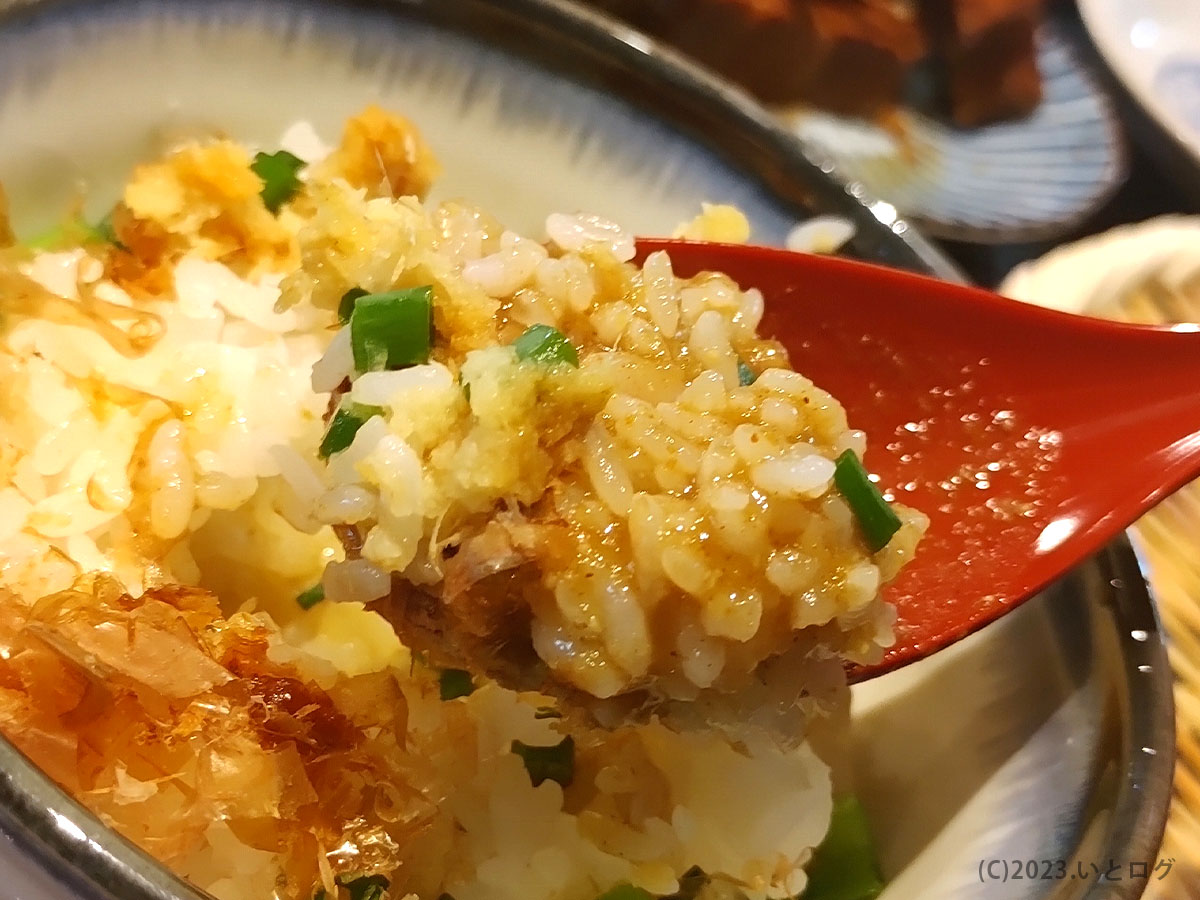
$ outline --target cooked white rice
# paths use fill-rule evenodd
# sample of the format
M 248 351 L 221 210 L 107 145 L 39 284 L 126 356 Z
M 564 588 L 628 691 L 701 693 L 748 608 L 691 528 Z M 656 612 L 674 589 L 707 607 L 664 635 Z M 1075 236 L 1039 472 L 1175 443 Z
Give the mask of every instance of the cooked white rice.
M 340 874 L 388 874 L 394 896 L 586 900 L 623 881 L 666 895 L 690 866 L 734 880 L 749 897 L 795 895 L 831 816 L 831 772 L 806 740 L 785 748 L 758 731 L 674 730 L 657 721 L 605 730 L 543 714 L 551 699 L 482 682 L 468 698 L 441 701 L 436 676 L 365 603 L 392 591 L 393 575 L 436 596 L 447 577 L 445 547 L 457 547 L 468 604 L 481 571 L 502 579 L 531 565 L 532 645 L 560 679 L 600 697 L 647 688 L 674 700 L 739 686 L 760 664 L 809 681 L 808 728 L 841 727 L 848 696 L 835 655 L 867 660 L 888 642 L 889 614 L 877 592 L 911 551 L 922 525 L 914 514 L 883 552 L 866 552 L 845 503 L 830 487 L 833 455 L 864 444 L 833 399 L 785 367 L 774 346 L 755 337 L 762 299 L 719 278 L 679 281 L 661 254 L 634 269 L 630 237 L 606 222 L 568 214 L 548 220 L 549 244 L 511 234 L 484 213 L 459 203 L 426 209 L 417 200 L 436 168 L 409 124 L 368 109 L 325 161 L 311 159 L 302 193 L 275 217 L 263 207 L 247 150 L 232 144 L 191 145 L 134 173 L 115 221 L 120 247 L 92 243 L 39 253 L 0 249 L 0 292 L 7 310 L 0 341 L 0 639 L 0 728 L 109 822 L 222 900 L 309 896 Z M 434 284 L 437 340 L 430 364 L 354 377 L 350 398 L 381 409 L 327 465 L 316 457 L 329 393 L 354 374 L 348 339 L 333 314 L 345 290 Z M 264 737 L 261 710 L 276 710 L 262 679 L 305 685 L 358 739 L 325 757 L 298 738 Z M 507 343 L 533 322 L 557 325 L 583 350 L 581 367 L 546 369 L 517 361 Z M 511 744 L 554 745 L 569 731 L 577 741 L 575 782 L 535 786 Z M 122 714 L 87 720 L 62 695 L 74 678 L 105 685 Z M 512 565 L 482 552 L 499 509 L 509 551 L 521 526 L 536 530 Z M 541 553 L 550 522 L 567 524 L 568 558 Z M 727 229 L 740 229 L 737 215 L 710 208 L 693 227 Z M 294 598 L 321 580 L 327 600 L 302 613 Z M 760 684 L 744 696 L 760 714 L 780 698 Z M 331 525 L 355 527 L 363 547 L 349 556 Z M 761 373 L 753 386 L 738 385 L 738 356 Z M 302 129 L 294 146 L 320 146 Z
M 845 498 L 833 486 L 836 459 L 846 451 L 865 452 L 865 435 L 850 428 L 839 402 L 788 366 L 783 348 L 755 333 L 763 311 L 763 296 L 717 275 L 678 279 L 666 253 L 654 253 L 638 269 L 632 237 L 594 216 L 550 215 L 545 243 L 513 234 L 482 212 L 456 204 L 425 210 L 410 199 L 368 198 L 340 183 L 311 185 L 321 209 L 298 233 L 304 267 L 282 284 L 286 309 L 329 307 L 349 289 L 431 286 L 436 334 L 430 362 L 394 371 L 356 372 L 347 324 L 314 369 L 313 389 L 334 392 L 341 406 L 379 409 L 324 467 L 325 492 L 313 501 L 314 517 L 331 525 L 352 526 L 362 554 L 354 563 L 361 590 L 353 594 L 344 565 L 331 567 L 325 587 L 366 603 L 393 591 L 387 576 L 396 572 L 408 591 L 436 597 L 428 649 L 491 673 L 522 670 L 535 655 L 566 685 L 601 699 L 640 692 L 658 700 L 694 700 L 703 692 L 738 693 L 754 681 L 763 662 L 785 652 L 872 663 L 890 643 L 894 612 L 879 590 L 910 556 L 925 525 L 924 516 L 898 507 L 902 525 L 884 548 L 872 553 Z M 521 361 L 511 343 L 534 325 L 558 328 L 579 353 L 579 366 Z M 408 640 L 424 639 L 406 628 L 420 599 L 401 600 L 391 616 Z M 340 240 L 344 233 L 381 235 L 364 245 Z

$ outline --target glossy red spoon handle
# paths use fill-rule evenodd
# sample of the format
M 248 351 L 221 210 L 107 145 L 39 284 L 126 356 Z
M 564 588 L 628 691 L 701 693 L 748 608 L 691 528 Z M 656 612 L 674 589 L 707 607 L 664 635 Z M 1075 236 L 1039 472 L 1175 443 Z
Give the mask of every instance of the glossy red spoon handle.
M 880 665 L 856 674 L 862 678 L 924 656 L 989 622 L 1030 596 L 1095 551 L 1165 495 L 1200 473 L 1200 336 L 1193 325 L 1170 328 L 1126 325 L 1047 310 L 974 289 L 862 263 L 764 248 L 642 239 L 640 253 L 667 250 L 678 275 L 717 270 L 764 293 L 766 310 L 761 330 L 784 343 L 796 368 L 830 391 L 845 404 L 852 426 L 868 432 L 867 464 L 896 499 L 930 514 L 931 526 L 915 560 L 888 590 L 898 609 L 897 642 Z

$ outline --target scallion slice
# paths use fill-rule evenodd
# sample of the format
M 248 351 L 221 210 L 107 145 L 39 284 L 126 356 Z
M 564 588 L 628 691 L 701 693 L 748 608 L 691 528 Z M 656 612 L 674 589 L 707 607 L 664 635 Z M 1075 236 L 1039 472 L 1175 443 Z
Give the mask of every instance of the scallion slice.
M 552 780 L 564 787 L 570 786 L 574 776 L 574 739 L 568 735 L 559 744 L 551 746 L 532 746 L 515 739 L 511 745 L 511 751 L 521 757 L 534 787 L 538 786 L 548 780 Z
M 857 798 L 851 794 L 834 798 L 832 818 L 828 831 L 822 843 L 817 847 L 807 868 L 808 883 L 799 900 L 873 900 L 882 892 L 884 885 L 880 872 L 875 849 L 865 813 Z
M 881 550 L 901 526 L 900 519 L 885 500 L 876 486 L 872 482 L 854 450 L 846 450 L 836 460 L 834 483 L 851 507 L 872 553 Z
M 258 152 L 249 168 L 264 182 L 260 195 L 267 209 L 274 214 L 299 191 L 301 184 L 297 174 L 307 163 L 287 151 L 281 150 L 271 154 Z
M 87 244 L 102 243 L 110 244 L 122 250 L 129 250 L 116 236 L 113 223 L 113 213 L 111 210 L 93 226 L 81 218 L 77 218 L 56 226 L 25 242 L 26 246 L 36 250 L 53 250 L 65 246 L 81 243 Z
M 740 386 L 747 386 L 753 384 L 758 376 L 745 362 L 739 359 L 737 365 L 737 372 Z
M 319 456 L 324 460 L 350 446 L 362 425 L 374 416 L 383 414 L 383 410 L 378 407 L 350 403 L 338 409 L 329 424 L 318 450 Z
M 432 286 L 363 295 L 355 299 L 349 323 L 355 369 L 359 373 L 400 368 L 427 362 L 432 344 Z
M 344 325 L 349 322 L 355 307 L 357 300 L 362 297 L 367 296 L 369 292 L 360 287 L 354 287 L 345 292 L 340 300 L 338 310 L 338 315 L 340 323 Z
M 475 690 L 470 673 L 461 669 L 446 669 L 441 672 L 439 679 L 440 697 L 442 701 L 447 701 L 470 695 Z
M 325 590 L 322 584 L 318 583 L 312 587 L 298 594 L 296 598 L 296 603 L 303 609 L 307 611 L 325 599 Z
M 549 365 L 563 363 L 576 367 L 580 364 L 576 349 L 561 331 L 550 326 L 539 324 L 529 327 L 513 344 L 519 359 L 532 361 Z

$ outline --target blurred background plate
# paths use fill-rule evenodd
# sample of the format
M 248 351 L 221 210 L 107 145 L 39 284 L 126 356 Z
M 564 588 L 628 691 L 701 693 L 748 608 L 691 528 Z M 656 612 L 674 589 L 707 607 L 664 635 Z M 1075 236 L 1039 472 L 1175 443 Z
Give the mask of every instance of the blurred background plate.
M 352 5 L 327 2 L 23 2 L 0 21 L 0 177 L 10 189 L 19 229 L 30 234 L 56 220 L 82 186 L 93 214 L 104 212 L 130 166 L 179 134 L 220 133 L 274 147 L 288 123 L 305 117 L 329 140 L 346 116 L 372 100 L 397 109 L 419 123 L 446 166 L 438 196 L 470 195 L 515 227 L 538 231 L 547 212 L 585 207 L 613 216 L 641 233 L 662 233 L 694 214 L 702 200 L 737 203 L 748 213 L 758 241 L 781 243 L 794 223 L 815 214 L 840 216 L 855 225 L 849 249 L 859 257 L 954 277 L 957 271 L 886 203 L 876 202 L 860 184 L 837 181 L 807 157 L 778 121 L 737 91 L 681 63 L 650 41 L 555 0 L 440 0 Z M 890 884 L 887 900 L 1135 899 L 1144 885 L 1133 881 L 1101 886 L 1085 880 L 1000 882 L 981 879 L 981 864 L 994 859 L 1061 859 L 1066 864 L 1150 858 L 1157 848 L 1169 789 L 1172 744 L 1168 669 L 1151 604 L 1129 547 L 1120 542 L 1047 594 L 938 657 L 856 688 L 853 757 Z M 55 791 L 0 740 L 0 872 L 13 873 L 20 900 L 149 900 L 183 895 L 185 889 Z
M 1200 25 L 1197 21 L 1198 8 L 1194 0 L 1078 0 L 1080 15 L 1093 41 L 1109 66 L 1134 98 L 1176 142 L 1189 152 L 1194 163 L 1200 166 Z
M 886 127 L 865 120 L 844 118 L 809 108 L 782 110 L 780 115 L 801 141 L 832 159 L 843 177 L 859 181 L 872 193 L 888 200 L 932 236 L 983 243 L 1005 243 L 1038 240 L 1061 235 L 1099 209 L 1120 185 L 1127 173 L 1124 140 L 1112 103 L 1052 20 L 1043 24 L 1038 33 L 1038 66 L 1044 80 L 1044 99 L 1035 111 L 1023 119 L 970 129 L 961 129 L 912 107 L 902 108 Z

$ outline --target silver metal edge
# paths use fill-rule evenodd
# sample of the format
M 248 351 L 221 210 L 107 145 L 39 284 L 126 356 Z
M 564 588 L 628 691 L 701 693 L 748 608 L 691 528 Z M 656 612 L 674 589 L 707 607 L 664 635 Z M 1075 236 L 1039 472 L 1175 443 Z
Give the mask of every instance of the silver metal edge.
M 1152 869 L 1162 841 L 1171 800 L 1175 760 L 1175 714 L 1173 694 L 1173 675 L 1167 653 L 1166 641 L 1142 563 L 1125 535 L 1095 556 L 1086 573 L 1093 589 L 1107 590 L 1120 646 L 1120 671 L 1114 673 L 1116 683 L 1125 693 L 1120 702 L 1125 715 L 1121 723 L 1122 773 L 1113 804 L 1105 857 L 1123 862 L 1148 861 Z M 1136 900 L 1143 895 L 1149 880 L 1128 880 L 1117 882 L 1092 882 L 1080 900 Z

